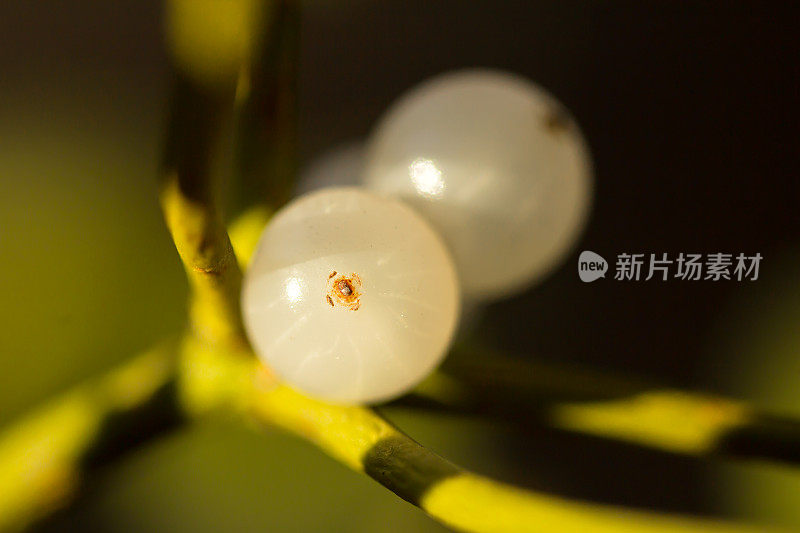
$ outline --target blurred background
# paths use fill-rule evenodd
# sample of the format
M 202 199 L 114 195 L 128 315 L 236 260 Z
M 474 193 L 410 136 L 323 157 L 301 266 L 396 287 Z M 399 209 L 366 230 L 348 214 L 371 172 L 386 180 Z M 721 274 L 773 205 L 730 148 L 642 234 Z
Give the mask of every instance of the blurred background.
M 437 73 L 458 67 L 481 66 L 511 70 L 542 84 L 572 110 L 591 144 L 596 172 L 594 207 L 585 236 L 560 270 L 523 295 L 492 305 L 472 332 L 485 342 L 526 358 L 583 365 L 679 387 L 728 394 L 779 412 L 800 416 L 800 198 L 799 118 L 800 10 L 794 2 L 667 1 L 523 1 L 321 0 L 304 2 L 300 90 L 300 148 L 303 165 L 336 146 L 365 137 L 382 111 L 404 90 Z M 156 178 L 169 77 L 160 2 L 140 0 L 6 1 L 0 3 L 0 324 L 0 424 L 5 424 L 42 400 L 104 370 L 183 327 L 186 282 L 156 202 Z M 274 430 L 259 435 L 225 422 L 208 422 L 157 441 L 100 476 L 77 507 L 45 523 L 42 531 L 441 531 L 445 529 L 364 476 L 355 475 L 304 442 Z M 547 429 L 520 435 L 507 425 L 392 409 L 385 414 L 424 445 L 473 470 L 556 494 L 664 510 L 740 517 L 764 523 L 800 527 L 800 472 L 767 464 L 701 461 Z M 756 282 L 580 282 L 575 271 L 578 252 L 587 248 L 610 259 L 623 252 L 762 253 L 760 277 Z

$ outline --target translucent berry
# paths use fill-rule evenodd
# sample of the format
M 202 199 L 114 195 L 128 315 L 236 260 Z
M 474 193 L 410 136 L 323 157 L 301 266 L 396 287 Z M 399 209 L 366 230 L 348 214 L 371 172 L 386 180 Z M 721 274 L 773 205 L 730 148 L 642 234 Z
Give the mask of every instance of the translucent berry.
M 368 144 L 364 177 L 366 188 L 404 198 L 421 212 L 442 235 L 453 254 L 465 296 L 489 301 L 524 289 L 562 261 L 579 236 L 589 210 L 592 178 L 589 152 L 578 127 L 562 105 L 541 88 L 517 76 L 496 71 L 468 70 L 439 76 L 418 86 L 399 99 L 379 122 Z
M 459 288 L 454 266 L 442 240 L 420 216 L 401 202 L 355 188 L 331 188 L 299 197 L 278 212 L 263 232 L 244 283 L 243 313 L 248 333 L 258 356 L 289 384 L 313 396 L 343 403 L 375 402 L 395 397 L 411 388 L 435 368 L 448 350 L 457 320 L 459 305 Z

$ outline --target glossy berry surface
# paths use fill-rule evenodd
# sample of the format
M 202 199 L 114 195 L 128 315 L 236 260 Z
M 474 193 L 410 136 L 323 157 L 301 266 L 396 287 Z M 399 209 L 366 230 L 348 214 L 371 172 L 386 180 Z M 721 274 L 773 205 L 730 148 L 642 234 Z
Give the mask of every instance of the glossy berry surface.
M 560 263 L 574 244 L 587 218 L 591 191 L 591 162 L 586 144 L 576 124 L 560 103 L 538 86 L 518 76 L 489 70 L 468 70 L 437 76 L 406 93 L 381 118 L 368 144 L 364 183 L 368 189 L 401 197 L 413 205 L 439 230 L 452 252 L 466 297 L 491 301 L 525 289 Z
M 245 280 L 242 305 L 246 328 L 258 356 L 287 383 L 314 397 L 344 403 L 374 402 L 389 399 L 407 391 L 432 371 L 446 354 L 456 325 L 459 306 L 459 288 L 454 266 L 445 245 L 422 217 L 401 202 L 354 188 L 331 188 L 300 196 L 278 212 L 263 232 Z

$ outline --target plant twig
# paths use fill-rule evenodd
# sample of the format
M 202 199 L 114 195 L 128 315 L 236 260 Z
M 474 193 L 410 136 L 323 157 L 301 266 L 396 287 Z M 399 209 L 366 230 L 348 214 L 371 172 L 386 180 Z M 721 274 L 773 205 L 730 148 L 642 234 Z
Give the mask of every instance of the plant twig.
M 219 180 L 213 176 L 214 156 L 219 153 L 225 117 L 233 112 L 233 89 L 223 90 L 205 87 L 178 73 L 173 89 L 170 120 L 162 172 L 160 199 L 166 222 L 185 267 L 191 287 L 190 320 L 192 331 L 200 338 L 213 343 L 221 342 L 232 346 L 245 345 L 246 341 L 239 306 L 239 295 L 242 277 L 216 199 L 219 195 Z
M 171 344 L 160 347 L 133 359 L 108 375 L 79 387 L 47 404 L 0 433 L 0 531 L 18 531 L 72 500 L 78 491 L 81 480 L 97 468 L 109 463 L 151 438 L 179 425 L 183 418 L 178 408 L 174 376 L 174 348 Z
M 245 208 L 255 205 L 264 205 L 273 211 L 283 205 L 290 197 L 297 169 L 297 75 L 300 40 L 301 8 L 300 0 L 274 0 L 261 21 L 263 37 L 259 42 L 259 46 L 241 72 L 237 97 L 238 123 L 236 137 L 235 170 L 241 197 L 238 203 Z
M 545 425 L 569 431 L 613 439 L 674 453 L 694 455 L 719 455 L 734 458 L 756 458 L 800 465 L 800 421 L 764 413 L 745 402 L 717 396 L 671 389 L 575 368 L 533 361 L 521 361 L 493 351 L 488 358 L 484 350 L 470 350 L 465 353 L 463 348 L 456 353 L 443 372 L 436 373 L 408 396 L 397 401 L 397 405 L 509 420 L 516 424 Z
M 97 466 L 108 464 L 128 450 L 184 420 L 219 413 L 236 416 L 249 423 L 275 425 L 308 440 L 345 465 L 376 480 L 403 499 L 423 509 L 436 520 L 460 530 L 479 532 L 608 532 L 626 530 L 660 533 L 721 532 L 767 532 L 766 528 L 629 510 L 624 508 L 578 502 L 517 488 L 464 470 L 421 446 L 369 408 L 340 406 L 313 400 L 281 384 L 253 357 L 244 357 L 188 335 L 183 342 L 176 376 L 173 372 L 172 351 L 156 350 L 133 360 L 108 376 L 78 388 L 0 434 L 0 531 L 16 531 L 70 500 L 77 492 L 79 481 Z
M 515 487 L 466 471 L 423 447 L 369 408 L 329 404 L 309 398 L 279 383 L 252 359 L 220 353 L 210 354 L 191 342 L 186 346 L 187 366 L 187 409 L 198 415 L 207 412 L 237 413 L 247 421 L 278 426 L 310 441 L 337 460 L 354 470 L 369 476 L 405 500 L 420 507 L 437 520 L 458 530 L 478 532 L 559 532 L 563 531 L 604 532 L 628 530 L 654 533 L 681 532 L 764 532 L 766 528 L 664 515 L 609 506 L 581 503 Z

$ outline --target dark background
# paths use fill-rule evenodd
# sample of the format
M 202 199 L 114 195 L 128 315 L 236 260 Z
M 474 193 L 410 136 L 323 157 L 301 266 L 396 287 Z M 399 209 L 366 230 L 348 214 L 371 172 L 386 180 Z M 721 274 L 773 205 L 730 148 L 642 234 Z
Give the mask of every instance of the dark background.
M 377 117 L 400 93 L 427 77 L 458 67 L 483 66 L 515 71 L 543 85 L 572 110 L 590 143 L 596 171 L 594 206 L 584 237 L 560 270 L 527 293 L 489 307 L 473 335 L 523 357 L 582 364 L 679 387 L 727 393 L 785 412 L 800 414 L 800 244 L 798 128 L 799 9 L 792 2 L 364 1 L 305 3 L 300 71 L 301 153 L 304 162 L 341 143 L 367 136 Z M 0 5 L 0 317 L 6 325 L 0 344 L 0 424 L 46 397 L 113 364 L 181 326 L 185 284 L 155 202 L 155 176 L 169 78 L 158 1 L 6 1 Z M 101 482 L 102 489 L 52 527 L 75 521 L 79 529 L 214 531 L 220 523 L 234 530 L 257 531 L 269 520 L 279 530 L 313 530 L 320 523 L 333 530 L 378 530 L 380 525 L 436 530 L 425 518 L 291 438 L 275 433 L 264 439 L 214 423 L 152 447 Z M 602 501 L 680 511 L 723 514 L 800 527 L 797 500 L 800 476 L 765 465 L 732 465 L 688 459 L 556 432 L 520 436 L 506 427 L 390 412 L 395 420 L 424 443 L 474 469 L 537 488 Z M 575 273 L 576 254 L 585 248 L 596 251 L 612 262 L 618 253 L 740 252 L 764 255 L 758 282 L 602 281 L 583 285 Z M 366 507 L 375 515 L 359 527 L 348 521 Z

